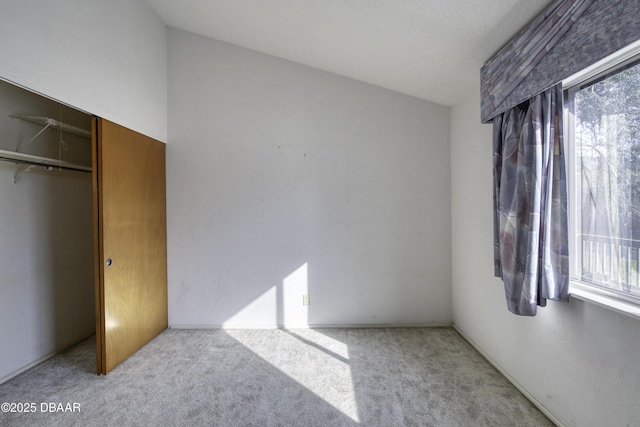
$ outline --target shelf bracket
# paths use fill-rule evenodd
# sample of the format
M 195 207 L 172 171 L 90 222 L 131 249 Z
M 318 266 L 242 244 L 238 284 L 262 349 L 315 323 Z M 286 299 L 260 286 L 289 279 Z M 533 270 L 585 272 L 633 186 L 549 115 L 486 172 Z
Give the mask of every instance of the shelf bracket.
M 17 165 L 17 170 L 15 174 L 14 173 L 13 182 L 17 183 L 19 179 L 22 174 L 28 173 L 36 166 L 34 165 L 27 165 L 21 164 L 23 165 Z
M 26 146 L 33 142 L 36 139 L 51 126 L 51 123 L 47 123 L 44 127 L 27 142 L 23 144 L 19 141 L 16 147 L 16 152 L 20 152 L 20 150 L 22 146 Z

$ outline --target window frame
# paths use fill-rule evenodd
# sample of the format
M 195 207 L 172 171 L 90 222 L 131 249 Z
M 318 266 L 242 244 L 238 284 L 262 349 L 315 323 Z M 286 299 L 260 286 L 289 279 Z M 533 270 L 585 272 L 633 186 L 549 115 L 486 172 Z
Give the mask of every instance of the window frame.
M 564 141 L 566 157 L 569 233 L 570 281 L 569 293 L 572 297 L 602 306 L 633 317 L 640 319 L 640 297 L 633 296 L 600 286 L 574 279 L 573 275 L 577 259 L 571 255 L 577 253 L 577 239 L 574 230 L 574 226 L 579 219 L 576 210 L 572 208 L 577 202 L 576 181 L 575 177 L 576 167 L 575 163 L 576 157 L 573 143 L 574 139 L 575 120 L 573 112 L 573 94 L 579 90 L 581 86 L 595 80 L 603 78 L 622 69 L 626 65 L 640 59 L 640 39 L 638 41 L 603 59 L 566 79 L 562 82 L 564 95 Z

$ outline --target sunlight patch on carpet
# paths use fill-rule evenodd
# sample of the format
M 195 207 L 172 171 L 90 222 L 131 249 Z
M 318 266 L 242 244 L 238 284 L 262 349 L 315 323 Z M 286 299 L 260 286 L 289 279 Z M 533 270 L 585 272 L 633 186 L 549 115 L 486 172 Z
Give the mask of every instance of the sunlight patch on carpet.
M 278 346 L 265 346 L 243 339 L 246 335 L 241 331 L 229 330 L 225 331 L 265 361 L 298 383 L 353 420 L 359 423 L 358 410 L 349 361 L 348 349 L 345 344 L 310 329 L 290 330 L 284 329 L 273 332 L 279 334 Z

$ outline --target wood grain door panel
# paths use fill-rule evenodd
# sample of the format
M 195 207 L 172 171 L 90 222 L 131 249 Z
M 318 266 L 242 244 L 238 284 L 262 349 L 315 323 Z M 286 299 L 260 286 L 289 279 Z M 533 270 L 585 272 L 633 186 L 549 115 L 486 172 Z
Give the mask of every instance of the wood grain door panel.
M 94 187 L 98 195 L 94 199 L 94 217 L 96 221 L 96 329 L 98 373 L 107 373 L 167 328 L 166 216 L 165 163 L 165 144 L 103 119 L 94 119 L 95 142 L 94 147 Z

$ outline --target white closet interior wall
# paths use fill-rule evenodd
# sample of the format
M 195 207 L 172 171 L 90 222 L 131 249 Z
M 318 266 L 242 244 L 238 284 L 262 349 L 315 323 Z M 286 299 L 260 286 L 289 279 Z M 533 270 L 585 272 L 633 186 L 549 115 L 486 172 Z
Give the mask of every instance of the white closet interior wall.
M 0 383 L 58 351 L 95 333 L 94 311 L 92 201 L 91 173 L 34 167 L 29 173 L 20 175 L 18 182 L 14 183 L 17 167 L 13 162 L 0 161 L 0 325 Z M 0 149 L 15 151 L 18 143 L 22 142 L 21 152 L 54 158 L 62 154 L 62 159 L 91 166 L 91 140 L 48 129 L 30 144 L 24 145 L 43 127 L 8 117 L 12 114 L 45 116 L 90 130 L 90 116 L 0 80 Z

